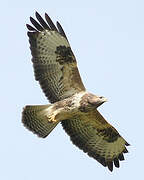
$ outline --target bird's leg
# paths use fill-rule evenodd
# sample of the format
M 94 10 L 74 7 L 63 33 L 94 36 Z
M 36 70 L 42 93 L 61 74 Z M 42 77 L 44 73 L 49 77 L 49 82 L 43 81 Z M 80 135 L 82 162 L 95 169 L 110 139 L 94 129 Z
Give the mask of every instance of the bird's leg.
M 54 103 L 48 110 L 46 114 L 46 119 L 47 117 L 48 122 L 56 122 L 71 118 L 73 116 L 73 112 L 74 113 L 76 108 L 75 108 L 71 102 L 70 100 L 70 103 L 66 101 L 60 101 L 55 103 Z
M 46 115 L 48 122 L 52 122 L 50 123 L 55 122 L 57 122 L 63 120 L 65 117 L 65 113 L 66 115 L 70 113 L 66 113 L 68 112 L 63 109 L 65 108 L 60 108 L 56 110 L 51 109 L 49 113 L 46 114 Z
M 48 120 L 48 122 L 52 122 L 50 123 L 54 122 L 57 122 L 58 120 L 56 118 L 57 113 L 55 112 L 52 113 L 47 115 L 46 116 Z
M 48 122 L 52 122 L 50 123 L 55 122 L 56 122 L 71 118 L 71 116 L 74 114 L 70 113 L 72 112 L 64 109 L 66 108 L 61 108 L 59 109 L 54 111 L 50 113 L 46 114 L 46 116 L 48 120 Z

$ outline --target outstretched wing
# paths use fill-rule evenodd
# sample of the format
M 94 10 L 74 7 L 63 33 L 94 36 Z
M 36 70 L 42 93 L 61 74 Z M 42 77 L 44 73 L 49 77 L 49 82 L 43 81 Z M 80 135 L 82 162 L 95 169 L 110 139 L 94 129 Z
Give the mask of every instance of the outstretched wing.
M 97 110 L 96 110 L 90 113 L 84 113 L 84 115 L 80 115 L 79 117 L 74 118 L 70 120 L 66 120 L 62 121 L 62 125 L 65 130 L 70 137 L 73 143 L 89 155 L 95 159 L 104 166 L 107 166 L 111 172 L 113 169 L 113 163 L 118 169 L 119 165 L 119 161 L 125 160 L 124 159 L 123 153 L 127 153 L 128 151 L 125 146 L 129 145 L 119 134 L 116 129 L 109 124 Z
M 76 59 L 71 49 L 70 45 L 64 32 L 60 24 L 57 21 L 57 28 L 46 13 L 45 16 L 46 21 L 44 21 L 42 17 L 36 12 L 36 17 L 38 22 L 30 16 L 30 20 L 34 27 L 27 24 L 30 47 L 33 58 L 32 59 L 34 70 L 36 80 L 38 80 L 44 92 L 47 97 L 52 103 L 66 98 L 71 96 L 80 91 L 85 91 L 85 88 L 82 82 L 77 66 Z

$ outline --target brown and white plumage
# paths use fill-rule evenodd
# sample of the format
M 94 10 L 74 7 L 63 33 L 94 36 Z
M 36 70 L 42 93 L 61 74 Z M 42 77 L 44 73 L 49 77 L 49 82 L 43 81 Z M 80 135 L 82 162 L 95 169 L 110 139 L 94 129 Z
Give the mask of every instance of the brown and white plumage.
M 113 169 L 113 164 L 117 167 L 119 167 L 119 161 L 125 160 L 123 154 L 128 152 L 125 146 L 129 145 L 119 134 L 115 128 L 110 125 L 98 111 L 97 108 L 106 101 L 104 97 L 95 96 L 87 92 L 82 82 L 77 66 L 76 60 L 66 36 L 60 24 L 57 21 L 57 28 L 53 23 L 47 14 L 45 14 L 45 20 L 36 12 L 37 21 L 30 16 L 30 20 L 33 26 L 27 24 L 31 52 L 33 57 L 32 59 L 36 80 L 38 80 L 45 94 L 52 104 L 51 105 L 35 106 L 27 106 L 24 108 L 22 120 L 26 127 L 41 137 L 46 137 L 59 122 L 61 122 L 63 127 L 71 139 L 73 143 L 104 166 L 108 167 L 111 172 Z
M 45 14 L 45 18 L 48 23 L 47 25 L 45 22 L 37 12 L 36 16 L 39 22 L 38 24 L 32 17 L 30 19 L 32 23 L 36 28 L 36 30 L 29 25 L 27 25 L 28 29 L 33 32 L 28 32 L 29 39 L 31 52 L 33 57 L 32 60 L 34 68 L 36 81 L 38 80 L 45 94 L 52 103 L 61 100 L 70 96 L 78 92 L 85 90 L 84 86 L 81 80 L 78 70 L 75 57 L 71 49 L 68 41 L 60 24 L 57 23 L 58 30 L 54 25 L 47 14 Z

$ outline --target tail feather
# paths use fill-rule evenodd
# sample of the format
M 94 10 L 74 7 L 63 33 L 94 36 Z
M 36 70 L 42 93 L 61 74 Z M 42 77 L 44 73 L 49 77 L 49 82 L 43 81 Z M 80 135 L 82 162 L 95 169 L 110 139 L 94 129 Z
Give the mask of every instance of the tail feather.
M 39 105 L 35 106 L 26 106 L 23 111 L 22 114 L 22 121 L 25 127 L 31 131 L 36 134 L 40 137 L 44 138 L 49 135 L 49 134 L 56 126 L 59 122 L 49 122 L 47 117 L 48 115 L 48 111 L 45 111 L 52 105 Z

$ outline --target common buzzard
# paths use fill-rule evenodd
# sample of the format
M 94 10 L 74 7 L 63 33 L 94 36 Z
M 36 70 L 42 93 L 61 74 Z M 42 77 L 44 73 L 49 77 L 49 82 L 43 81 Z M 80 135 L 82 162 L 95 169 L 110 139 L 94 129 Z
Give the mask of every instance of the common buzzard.
M 23 111 L 22 116 L 22 121 L 25 126 L 34 133 L 43 138 L 47 137 L 49 134 L 56 126 L 60 122 L 73 143 L 104 166 L 107 167 L 111 172 L 113 169 L 113 163 L 118 169 L 119 165 L 119 161 L 125 160 L 123 154 L 128 152 L 125 146 L 129 145 L 113 126 L 108 123 L 98 111 L 97 108 L 106 101 L 106 98 L 102 96 L 97 96 L 88 92 L 85 88 L 82 81 L 77 67 L 77 63 L 65 33 L 59 22 L 57 22 L 57 28 L 53 23 L 49 16 L 45 13 L 45 20 L 36 12 L 37 21 L 30 16 L 30 20 L 33 26 L 27 24 L 28 34 L 32 56 L 35 78 L 39 82 L 41 87 L 51 104 L 46 105 L 26 106 Z

